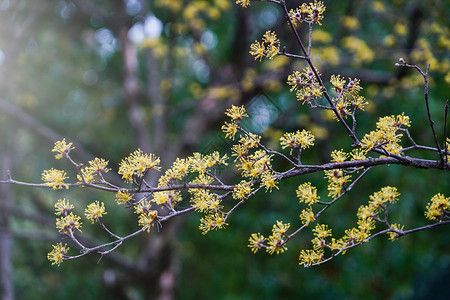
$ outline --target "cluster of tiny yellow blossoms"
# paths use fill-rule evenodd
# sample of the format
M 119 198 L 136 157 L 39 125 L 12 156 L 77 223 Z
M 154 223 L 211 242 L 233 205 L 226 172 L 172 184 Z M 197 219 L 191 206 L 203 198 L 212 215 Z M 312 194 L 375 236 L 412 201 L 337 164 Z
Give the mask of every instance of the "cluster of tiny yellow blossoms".
M 360 85 L 360 80 L 355 78 L 353 79 L 349 78 L 348 82 L 343 78 L 339 75 L 331 75 L 330 82 L 334 89 L 338 97 L 332 99 L 337 110 L 341 117 L 345 118 L 349 115 L 354 114 L 357 109 L 363 110 L 368 103 L 363 96 L 358 95 L 358 93 L 362 88 Z
M 52 262 L 52 265 L 56 265 L 55 264 L 59 266 L 60 264 L 65 258 L 69 249 L 69 247 L 67 247 L 67 244 L 62 245 L 62 243 L 59 243 L 55 245 L 52 245 L 53 249 L 52 251 L 48 253 L 47 258 L 48 260 Z
M 116 193 L 115 198 L 116 203 L 120 205 L 123 204 L 129 203 L 133 198 L 133 194 L 132 194 L 127 191 L 121 190 Z
M 143 230 L 149 232 L 151 227 L 153 227 L 158 216 L 158 211 L 154 210 L 151 209 L 151 204 L 147 201 L 144 200 L 139 203 L 140 204 L 135 206 L 135 213 L 138 214 L 138 222 L 139 226 L 141 226 Z
M 332 234 L 331 235 L 332 230 L 328 229 L 328 225 L 322 224 L 317 224 L 313 230 L 314 237 L 311 241 L 313 248 L 312 250 L 301 250 L 299 257 L 299 264 L 305 267 L 309 267 L 313 264 L 318 263 L 323 259 L 324 254 L 324 250 L 326 247 L 331 248 L 331 245 L 336 245 L 336 240 L 332 238 L 332 244 L 330 244 L 328 240 L 331 238 Z
M 331 170 L 326 170 L 324 171 L 325 175 L 325 177 L 328 181 L 328 186 L 327 188 L 329 192 L 327 196 L 333 199 L 340 197 L 344 190 L 344 185 L 348 182 L 350 181 L 351 176 L 344 173 L 344 170 L 340 169 L 335 169 Z
M 300 185 L 297 190 L 296 193 L 300 203 L 304 203 L 310 206 L 318 201 L 320 198 L 317 194 L 317 188 L 313 186 L 312 186 L 310 182 L 307 182 Z
M 212 230 L 221 229 L 228 225 L 225 221 L 225 214 L 219 212 L 208 214 L 201 218 L 199 228 L 202 232 L 202 234 L 205 234 Z
M 315 0 L 314 3 L 304 3 L 299 7 L 295 9 L 291 9 L 289 12 L 289 16 L 293 24 L 296 26 L 300 23 L 304 22 L 311 23 L 316 23 L 322 25 L 319 21 L 323 19 L 323 14 L 326 8 L 322 1 Z
M 88 162 L 89 166 L 82 168 L 80 174 L 77 175 L 77 179 L 81 182 L 85 182 L 89 183 L 93 182 L 96 175 L 101 176 L 106 173 L 111 169 L 107 168 L 108 162 L 102 158 L 95 158 L 95 159 Z
M 296 91 L 296 97 L 298 101 L 302 101 L 302 104 L 306 103 L 310 104 L 317 99 L 321 98 L 323 94 L 323 89 L 311 68 L 309 67 L 303 70 L 302 72 L 296 71 L 289 75 L 287 80 L 287 84 L 291 86 L 291 91 Z
M 44 170 L 42 174 L 42 179 L 48 187 L 50 187 L 54 189 L 54 190 L 58 189 L 62 189 L 64 186 L 67 190 L 69 186 L 64 183 L 64 180 L 68 178 L 66 172 L 62 170 L 57 170 L 53 168 L 49 169 L 51 170 Z
M 250 49 L 251 49 L 249 53 L 254 56 L 255 56 L 255 60 L 259 58 L 260 62 L 262 58 L 262 57 L 266 57 L 270 59 L 271 59 L 277 55 L 279 51 L 280 45 L 280 43 L 275 33 L 276 32 L 268 31 L 263 35 L 262 42 L 255 41 L 252 45 L 251 43 Z
M 358 217 L 357 226 L 346 230 L 344 235 L 339 239 L 332 238 L 331 231 L 326 224 L 317 224 L 313 230 L 314 237 L 311 241 L 313 249 L 309 250 L 302 250 L 299 256 L 299 264 L 308 267 L 321 262 L 325 254 L 325 249 L 328 249 L 336 254 L 345 254 L 347 247 L 359 243 L 365 242 L 371 235 L 371 231 L 375 229 L 375 221 L 380 220 L 379 215 L 384 214 L 388 204 L 395 203 L 398 199 L 399 194 L 396 188 L 387 186 L 383 188 L 379 191 L 370 196 L 370 200 L 368 205 L 363 205 L 358 209 L 357 216 Z M 311 185 L 308 183 L 300 186 L 298 192 L 299 196 L 304 202 L 309 203 L 313 202 L 315 198 L 315 190 L 311 190 Z M 404 226 L 397 224 L 391 224 L 388 232 L 390 240 L 395 240 L 402 232 Z M 310 200 L 312 197 L 313 201 Z
M 399 232 L 401 233 L 403 231 L 404 225 L 396 224 L 391 224 L 391 226 L 390 226 L 392 231 L 387 233 L 390 235 L 389 240 L 394 241 L 399 237 Z
M 240 4 L 241 6 L 245 8 L 250 5 L 250 0 L 236 0 L 236 4 Z
M 61 233 L 69 235 L 72 235 L 75 230 L 76 229 L 80 231 L 82 230 L 80 230 L 82 223 L 81 221 L 80 223 L 80 217 L 71 212 L 60 218 L 57 218 L 56 223 L 56 227 Z
M 74 149 L 75 148 L 70 146 L 72 146 L 72 143 L 66 143 L 65 139 L 61 140 L 63 141 L 56 141 L 52 150 L 52 152 L 57 152 L 57 154 L 55 156 L 56 159 L 67 158 L 70 151 Z
M 446 197 L 442 194 L 438 193 L 431 198 L 430 202 L 426 207 L 425 215 L 427 219 L 432 220 L 437 220 L 441 221 L 444 219 L 448 219 L 450 216 L 450 197 Z
M 79 217 L 70 212 L 74 207 L 74 206 L 69 203 L 69 201 L 65 199 L 59 199 L 55 205 L 55 215 L 63 217 L 57 219 L 56 224 L 56 228 L 62 233 L 66 234 L 71 235 L 75 229 L 80 230 L 81 224 Z M 52 244 L 53 250 L 47 254 L 47 259 L 52 262 L 52 265 L 59 265 L 66 257 L 67 253 L 69 249 L 65 243 L 64 247 L 61 242 L 53 246 Z
M 144 199 L 134 206 L 135 213 L 138 215 L 138 222 L 139 226 L 141 226 L 143 230 L 149 232 L 151 227 L 153 227 L 156 219 L 157 219 L 158 215 L 157 211 L 152 209 L 152 206 L 150 202 L 146 199 Z
M 264 244 L 265 240 L 264 236 L 259 233 L 253 233 L 249 238 L 249 245 L 248 245 L 252 252 L 255 253 L 265 246 Z
M 142 150 L 138 149 L 120 162 L 118 174 L 121 174 L 123 179 L 128 182 L 132 182 L 134 177 L 141 178 L 145 175 L 147 171 L 153 169 L 160 170 L 160 159 L 152 154 L 145 154 Z
M 313 186 L 310 182 L 306 182 L 298 186 L 296 192 L 298 200 L 299 198 L 299 203 L 305 203 L 307 206 L 307 208 L 303 209 L 300 214 L 299 217 L 302 222 L 303 226 L 307 226 L 315 220 L 315 215 L 312 209 L 312 205 L 318 202 L 320 198 L 317 194 L 317 188 Z
M 89 204 L 85 210 L 85 214 L 86 218 L 92 222 L 92 225 L 95 221 L 96 222 L 105 215 L 108 213 L 105 210 L 104 204 L 103 201 L 100 205 L 99 201 L 92 202 L 94 203 Z
M 279 188 L 276 186 L 278 179 L 276 173 L 273 171 L 271 163 L 273 155 L 268 153 L 266 150 L 260 149 L 261 145 L 260 143 L 261 137 L 258 135 L 252 133 L 248 133 L 242 129 L 238 121 L 244 117 L 248 117 L 245 109 L 243 106 L 239 107 L 233 106 L 227 110 L 226 115 L 232 119 L 232 123 L 225 122 L 225 126 L 222 126 L 222 130 L 226 135 L 227 138 L 234 140 L 237 133 L 242 133 L 237 144 L 232 145 L 232 156 L 236 157 L 235 161 L 237 161 L 236 166 L 241 172 L 241 175 L 245 178 L 260 180 L 261 185 L 265 187 L 266 191 L 270 191 L 274 188 Z M 233 198 L 241 200 L 245 199 L 250 192 L 249 186 L 240 186 L 238 185 L 233 194 Z
M 303 131 L 298 131 L 294 133 L 285 133 L 280 139 L 280 143 L 283 149 L 287 147 L 291 148 L 291 154 L 293 149 L 299 149 L 297 150 L 304 149 L 309 148 L 309 147 L 314 145 L 315 136 L 309 131 L 305 130 L 301 130 Z
M 268 237 L 266 251 L 271 254 L 275 253 L 277 254 L 285 252 L 288 249 L 285 245 L 285 236 L 290 226 L 290 223 L 284 224 L 280 221 L 276 221 L 276 224 L 273 225 L 272 233 L 273 234 Z
M 55 215 L 62 215 L 66 216 L 74 207 L 73 205 L 69 203 L 69 201 L 64 198 L 65 199 L 59 199 L 55 205 L 54 204 L 55 210 Z
M 243 200 L 247 199 L 252 190 L 252 183 L 244 180 L 237 184 L 234 190 L 232 195 L 234 199 L 239 200 Z
M 393 116 L 388 116 L 380 118 L 376 125 L 377 129 L 365 135 L 361 141 L 362 147 L 365 149 L 370 150 L 374 148 L 380 148 L 390 153 L 397 154 L 397 155 L 401 154 L 402 148 L 399 144 L 402 134 L 397 132 L 403 126 L 410 127 L 411 122 L 408 116 L 406 116 L 402 113 L 401 115 Z

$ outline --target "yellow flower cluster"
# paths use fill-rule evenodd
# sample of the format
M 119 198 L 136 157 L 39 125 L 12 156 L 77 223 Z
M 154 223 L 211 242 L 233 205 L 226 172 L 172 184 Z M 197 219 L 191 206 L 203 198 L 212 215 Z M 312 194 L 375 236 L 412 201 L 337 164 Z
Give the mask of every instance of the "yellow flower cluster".
M 199 229 L 201 230 L 204 235 L 210 231 L 213 230 L 221 229 L 228 225 L 225 221 L 225 216 L 223 213 L 217 212 L 218 213 L 213 213 L 205 215 L 200 221 Z
M 344 175 L 344 171 L 341 169 L 335 169 L 333 170 L 326 170 L 324 171 L 325 175 L 325 177 L 328 181 L 328 186 L 327 188 L 329 192 L 327 196 L 333 199 L 334 199 L 338 197 L 342 194 L 343 190 L 345 184 L 350 181 L 351 176 L 349 175 Z
M 80 229 L 82 224 L 82 222 L 80 222 L 80 217 L 70 212 L 71 213 L 65 215 L 64 217 L 58 218 L 57 217 L 56 224 L 56 228 L 62 233 L 70 235 L 73 234 L 74 230 L 77 229 L 81 231 Z
M 236 4 L 240 4 L 241 6 L 245 8 L 250 5 L 250 0 L 236 0 Z
M 121 174 L 123 179 L 127 182 L 132 182 L 134 177 L 141 179 L 145 175 L 147 171 L 153 169 L 160 170 L 160 159 L 156 157 L 152 154 L 143 154 L 142 150 L 138 149 L 120 162 L 118 174 Z
M 319 99 L 322 97 L 323 91 L 322 87 L 319 84 L 318 80 L 310 67 L 303 69 L 303 72 L 295 71 L 289 75 L 287 80 L 287 84 L 291 86 L 291 91 L 296 91 L 296 97 L 298 101 L 302 101 L 302 104 L 306 103 L 311 104 L 313 100 Z
M 427 219 L 432 220 L 439 220 L 441 221 L 444 217 L 448 218 L 450 214 L 449 207 L 450 209 L 450 197 L 446 197 L 442 194 L 438 193 L 431 198 L 430 202 L 426 207 L 427 211 L 426 209 L 425 215 Z
M 52 262 L 52 265 L 56 265 L 55 264 L 59 266 L 66 256 L 69 249 L 69 247 L 67 247 L 67 244 L 62 245 L 62 243 L 59 243 L 55 245 L 52 245 L 53 249 L 52 251 L 48 253 L 47 258 L 48 260 Z
M 346 229 L 344 236 L 339 239 L 332 238 L 332 231 L 326 224 L 317 224 L 313 230 L 314 237 L 311 241 L 313 248 L 312 250 L 302 250 L 299 257 L 299 264 L 308 267 L 314 264 L 321 262 L 324 256 L 325 249 L 329 249 L 333 252 L 337 251 L 344 255 L 347 247 L 356 243 L 362 243 L 369 238 L 373 229 L 375 229 L 375 219 L 378 219 L 378 215 L 383 212 L 388 203 L 395 203 L 398 199 L 399 194 L 396 188 L 387 186 L 383 188 L 379 191 L 370 196 L 370 200 L 368 205 L 363 205 L 358 209 L 357 218 L 358 216 L 357 227 Z M 390 236 L 390 240 L 396 239 L 403 229 L 403 226 L 396 224 L 392 224 L 388 233 Z M 305 184 L 305 188 L 311 185 Z
M 255 253 L 257 252 L 262 248 L 266 246 L 264 244 L 265 240 L 264 236 L 259 233 L 253 233 L 249 238 L 249 244 L 248 246 L 254 254 Z
M 291 154 L 293 149 L 299 149 L 297 150 L 304 149 L 309 148 L 309 147 L 314 145 L 315 136 L 309 131 L 305 130 L 301 130 L 303 131 L 298 131 L 294 133 L 285 133 L 280 139 L 280 143 L 283 149 L 287 147 L 291 148 Z
M 125 204 L 132 200 L 133 198 L 133 194 L 128 193 L 130 192 L 120 190 L 120 191 L 117 192 L 115 196 L 116 199 L 115 200 L 117 204 L 122 205 L 120 204 Z
M 311 207 L 311 205 L 317 202 L 320 197 L 318 196 L 317 195 L 317 188 L 313 186 L 312 186 L 310 182 L 306 182 L 306 183 L 301 184 L 296 191 L 296 193 L 300 203 L 304 203 Z
M 365 149 L 370 150 L 374 148 L 380 148 L 385 150 L 390 153 L 397 154 L 397 155 L 401 154 L 402 148 L 399 144 L 402 134 L 397 131 L 404 126 L 409 127 L 411 123 L 409 117 L 403 114 L 395 116 L 388 116 L 380 118 L 376 125 L 377 129 L 365 135 L 361 141 L 361 146 Z
M 85 214 L 86 218 L 92 222 L 92 224 L 97 221 L 98 221 L 98 219 L 104 217 L 102 216 L 107 214 L 107 211 L 106 213 L 104 205 L 103 201 L 100 205 L 99 201 L 96 201 L 90 204 L 89 204 L 85 210 Z
M 238 143 L 232 146 L 232 156 L 236 157 L 235 161 L 237 161 L 236 166 L 241 172 L 241 175 L 245 178 L 260 180 L 261 185 L 270 191 L 275 187 L 278 179 L 271 165 L 272 155 L 265 150 L 259 149 L 261 145 L 260 143 L 261 137 L 258 135 L 252 133 L 248 133 L 241 128 L 239 122 L 244 117 L 248 116 L 244 107 L 239 107 L 233 106 L 227 110 L 226 115 L 232 119 L 231 123 L 226 122 L 222 129 L 227 138 L 234 140 L 237 132 L 241 132 L 243 133 L 240 137 Z M 246 186 L 238 185 L 233 194 L 233 198 L 242 200 L 247 198 L 247 196 L 250 192 L 250 186 Z
M 44 170 L 42 174 L 42 179 L 48 187 L 50 187 L 54 189 L 54 190 L 58 189 L 62 189 L 64 186 L 67 190 L 69 186 L 64 183 L 64 180 L 68 178 L 66 172 L 62 170 L 57 170 L 53 168 L 49 169 L 51 170 Z
M 331 75 L 330 82 L 334 89 L 338 97 L 332 99 L 341 117 L 345 118 L 349 115 L 354 113 L 358 109 L 363 110 L 368 103 L 363 96 L 358 95 L 358 93 L 362 88 L 360 85 L 360 80 L 356 78 L 353 79 L 349 78 L 348 82 L 343 78 L 339 75 Z
M 108 172 L 110 169 L 106 168 L 108 164 L 108 161 L 107 161 L 102 158 L 95 158 L 95 159 L 88 162 L 89 164 L 90 165 L 81 169 L 81 173 L 77 175 L 77 178 L 79 182 L 84 182 L 91 183 L 94 181 L 94 177 L 98 175 L 99 176 L 103 176 L 103 174 Z
M 64 198 L 65 199 L 59 199 L 55 205 L 54 204 L 55 210 L 55 215 L 62 215 L 66 216 L 69 212 L 71 210 L 75 207 L 69 203 L 69 201 Z
M 249 242 L 248 246 L 254 254 L 262 248 L 266 248 L 266 251 L 272 255 L 274 253 L 278 254 L 284 252 L 288 249 L 285 245 L 285 238 L 287 231 L 290 227 L 289 223 L 285 224 L 280 221 L 276 221 L 276 224 L 274 224 L 272 230 L 272 234 L 267 239 L 259 233 L 253 233 L 249 238 Z M 267 240 L 267 245 L 264 244 Z
M 326 8 L 322 1 L 315 0 L 314 3 L 304 3 L 299 7 L 295 9 L 291 9 L 289 12 L 289 16 L 293 24 L 296 26 L 300 23 L 304 22 L 311 23 L 316 23 L 321 25 L 320 20 L 324 19 L 323 18 L 323 14 Z
M 69 153 L 75 147 L 71 147 L 72 145 L 72 143 L 66 143 L 65 139 L 61 140 L 63 141 L 56 141 L 52 150 L 52 152 L 57 152 L 57 154 L 55 156 L 56 159 L 67 158 Z
M 248 196 L 251 192 L 252 183 L 244 180 L 237 184 L 232 194 L 233 198 L 237 200 L 244 200 L 248 198 Z
M 146 199 L 144 199 L 136 205 L 134 207 L 135 213 L 138 214 L 138 223 L 142 228 L 144 230 L 148 232 L 150 231 L 150 228 L 154 226 L 154 223 L 158 216 L 158 212 L 157 211 L 152 209 L 151 203 Z
M 299 264 L 305 266 L 303 267 L 308 267 L 312 265 L 321 261 L 323 256 L 323 252 L 314 250 L 307 249 L 309 250 L 301 250 L 299 257 Z
M 276 221 L 276 224 L 273 225 L 272 234 L 267 240 L 267 244 L 266 251 L 271 254 L 275 253 L 277 254 L 285 252 L 287 249 L 284 238 L 288 229 L 289 229 L 290 225 L 290 223 L 284 224 L 280 221 Z
M 275 33 L 276 32 L 268 31 L 263 35 L 262 42 L 255 41 L 252 45 L 251 43 L 250 49 L 251 49 L 249 53 L 254 56 L 255 56 L 255 60 L 259 58 L 260 62 L 262 58 L 263 57 L 267 57 L 271 59 L 277 55 L 279 51 L 280 43 Z
M 389 240 L 394 241 L 398 238 L 399 234 L 395 231 L 401 232 L 403 231 L 404 225 L 396 224 L 391 224 L 391 229 L 394 231 L 388 232 L 389 236 Z

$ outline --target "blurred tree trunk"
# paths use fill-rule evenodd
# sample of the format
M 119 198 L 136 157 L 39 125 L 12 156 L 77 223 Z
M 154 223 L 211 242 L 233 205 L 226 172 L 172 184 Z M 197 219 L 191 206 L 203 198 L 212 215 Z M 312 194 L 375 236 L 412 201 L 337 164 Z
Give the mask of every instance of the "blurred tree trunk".
M 13 204 L 12 198 L 11 185 L 0 185 L 0 281 L 1 299 L 6 300 L 10 300 L 14 299 L 14 295 L 12 279 L 12 240 L 10 226 L 9 209 Z M 2 179 L 5 179 L 7 172 L 11 169 L 12 161 L 11 149 L 8 151 L 4 149 L 0 149 L 2 159 L 1 163 L 2 167 L 1 169 Z

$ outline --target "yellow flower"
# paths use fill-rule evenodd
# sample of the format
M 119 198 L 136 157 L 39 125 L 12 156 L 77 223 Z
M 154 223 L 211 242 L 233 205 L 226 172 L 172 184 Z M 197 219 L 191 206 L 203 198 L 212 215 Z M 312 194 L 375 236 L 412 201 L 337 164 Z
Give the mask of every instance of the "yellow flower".
M 383 206 L 387 203 L 394 203 L 398 201 L 398 196 L 401 195 L 397 192 L 397 188 L 388 186 L 382 188 L 379 192 L 375 192 L 373 195 L 369 196 L 370 200 L 372 200 L 368 203 L 372 206 L 377 208 Z
M 430 220 L 440 220 L 445 217 L 449 215 L 450 199 L 450 197 L 446 197 L 439 193 L 432 197 L 426 208 L 427 209 L 425 213 L 426 218 Z
M 272 255 L 274 253 L 278 254 L 280 253 L 284 253 L 287 249 L 287 248 L 284 241 L 281 237 L 277 236 L 270 236 L 268 239 L 266 250 L 268 253 Z
M 60 264 L 65 258 L 69 249 L 69 247 L 67 247 L 67 244 L 62 245 L 62 243 L 59 243 L 55 245 L 52 245 L 53 249 L 52 251 L 48 253 L 47 258 L 48 260 L 52 262 L 52 265 L 56 265 L 55 264 L 59 266 Z
M 121 174 L 123 179 L 128 182 L 133 182 L 133 176 L 136 176 L 140 178 L 149 170 L 154 169 L 159 171 L 161 169 L 159 165 L 160 163 L 160 159 L 152 154 L 143 154 L 142 150 L 138 149 L 120 162 L 118 174 Z
M 132 200 L 133 199 L 133 195 L 126 191 L 118 191 L 115 196 L 116 198 L 115 200 L 119 205 L 124 204 Z
M 70 202 L 65 200 L 67 199 L 63 198 L 65 199 L 59 199 L 55 205 L 55 215 L 67 215 L 70 210 L 74 208 L 74 206 L 68 203 Z
M 62 233 L 69 234 L 73 233 L 76 228 L 80 231 L 82 231 L 80 229 L 82 224 L 80 221 L 80 217 L 76 215 L 75 216 L 72 212 L 67 215 L 63 217 L 59 218 L 57 218 L 56 223 L 56 228 Z
M 237 107 L 237 106 L 232 105 L 232 107 L 228 109 L 227 110 L 225 114 L 234 120 L 237 121 L 241 120 L 244 117 L 248 117 L 248 116 L 244 107 L 244 106 Z
M 319 1 L 315 0 L 314 3 L 310 3 L 309 6 L 310 7 L 309 12 L 309 20 L 314 23 L 321 25 L 320 20 L 324 19 L 323 18 L 323 14 L 325 10 L 326 7 L 324 5 L 322 1 Z
M 92 224 L 100 218 L 101 218 L 108 213 L 105 210 L 105 209 L 103 201 L 100 205 L 99 201 L 96 201 L 90 204 L 89 204 L 85 210 L 85 214 L 86 218 L 92 222 Z
M 225 122 L 225 123 L 221 128 L 221 130 L 225 133 L 225 137 L 230 139 L 234 140 L 235 136 L 237 132 L 238 124 L 235 122 L 229 123 Z
M 223 228 L 227 225 L 228 225 L 225 221 L 225 215 L 221 213 L 216 213 L 212 214 L 208 214 L 203 217 L 200 221 L 199 229 L 202 230 L 202 234 L 204 235 L 210 231 L 219 229 Z
M 264 236 L 259 233 L 254 233 L 250 236 L 249 241 L 249 243 L 248 247 L 250 248 L 253 253 L 255 253 L 259 250 L 264 246 L 264 242 L 265 240 Z
M 144 212 L 140 213 L 138 219 L 138 223 L 142 228 L 148 232 L 150 231 L 150 229 L 154 224 L 154 222 L 158 215 L 158 212 L 155 210 L 150 210 L 152 211 L 148 211 L 148 213 Z
M 270 31 L 266 31 L 266 32 L 263 36 L 261 44 L 257 41 L 255 41 L 250 47 L 250 51 L 249 53 L 254 56 L 256 61 L 259 57 L 260 61 L 263 56 L 267 57 L 271 59 L 277 55 L 279 51 L 280 43 L 275 33 L 275 32 Z
M 308 267 L 312 265 L 321 261 L 323 256 L 323 251 L 319 250 L 301 250 L 301 252 L 299 256 L 299 265 L 303 265 L 304 267 Z
M 280 143 L 283 149 L 287 147 L 290 147 L 292 151 L 292 149 L 304 149 L 309 148 L 309 147 L 314 145 L 315 136 L 309 131 L 305 130 L 301 130 L 303 131 L 298 131 L 294 133 L 285 133 L 280 139 Z
M 278 188 L 276 185 L 277 176 L 273 174 L 270 173 L 272 172 L 265 172 L 261 177 L 261 184 L 266 188 L 266 192 L 269 190 L 271 193 L 272 189 L 273 188 L 279 189 Z
M 396 231 L 400 232 L 401 234 L 403 231 L 404 225 L 396 224 L 392 224 L 390 228 L 395 231 L 393 231 L 388 232 L 389 236 L 389 240 L 394 241 L 399 237 L 399 235 Z
M 333 150 L 331 154 L 332 162 L 343 162 L 348 158 L 348 154 L 346 153 L 341 149 L 342 150 Z
M 108 166 L 108 161 L 107 161 L 102 158 L 96 158 L 93 160 L 89 161 L 89 164 L 92 171 L 95 174 L 107 173 L 110 169 L 106 168 L 107 164 Z
M 68 186 L 63 181 L 69 177 L 66 177 L 67 173 L 61 170 L 57 170 L 52 168 L 49 170 L 44 170 L 42 174 L 42 179 L 46 184 L 48 186 L 54 189 L 54 190 L 58 189 L 62 189 L 64 187 L 68 190 Z
M 59 141 L 55 142 L 54 147 L 52 150 L 52 152 L 57 152 L 57 154 L 55 156 L 56 159 L 60 159 L 64 157 L 66 157 L 67 159 L 69 152 L 75 147 L 71 147 L 72 145 L 72 143 L 66 143 L 65 139 L 61 140 L 63 141 Z
M 237 0 L 236 3 L 236 4 L 240 4 L 241 6 L 245 8 L 250 5 L 250 0 Z
M 331 236 L 331 229 L 328 229 L 328 225 L 322 224 L 317 224 L 315 228 L 311 231 L 313 231 L 315 236 L 320 239 L 323 239 Z
M 234 199 L 239 200 L 244 200 L 248 198 L 248 196 L 251 192 L 251 188 L 252 184 L 249 182 L 245 181 L 241 181 L 235 188 L 233 191 L 232 195 Z
M 316 187 L 313 187 L 310 182 L 306 182 L 308 183 L 304 183 L 299 186 L 296 192 L 300 203 L 304 202 L 305 204 L 310 205 L 315 203 L 318 201 L 317 200 L 321 197 L 317 196 L 317 191 Z
M 315 220 L 314 213 L 313 213 L 311 208 L 303 209 L 299 217 L 302 221 L 303 224 L 308 225 L 309 225 L 309 223 L 314 221 Z

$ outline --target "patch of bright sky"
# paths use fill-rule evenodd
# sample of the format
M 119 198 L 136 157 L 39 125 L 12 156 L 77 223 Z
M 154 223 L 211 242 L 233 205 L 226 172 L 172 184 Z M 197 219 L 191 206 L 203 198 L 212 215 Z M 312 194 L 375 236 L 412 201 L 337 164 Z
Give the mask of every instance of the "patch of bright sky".
M 139 22 L 132 26 L 128 33 L 128 36 L 131 41 L 137 44 L 142 43 L 146 39 L 156 39 L 160 36 L 163 29 L 163 25 L 161 21 L 153 15 L 148 15 L 144 22 Z

